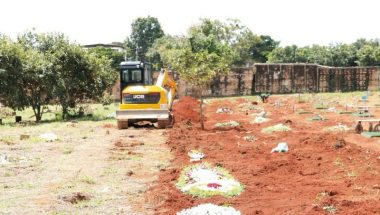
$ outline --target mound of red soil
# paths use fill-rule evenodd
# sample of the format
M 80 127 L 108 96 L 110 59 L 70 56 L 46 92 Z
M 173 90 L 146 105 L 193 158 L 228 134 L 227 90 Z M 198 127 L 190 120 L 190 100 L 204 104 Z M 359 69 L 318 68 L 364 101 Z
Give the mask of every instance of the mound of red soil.
M 178 122 L 189 122 L 187 121 L 195 122 L 199 122 L 200 120 L 199 109 L 200 109 L 199 105 L 199 101 L 191 97 L 187 96 L 183 97 L 173 104 L 173 113 L 175 117 L 175 121 Z
M 210 119 L 205 130 L 176 127 L 168 131 L 169 139 L 167 143 L 175 157 L 172 162 L 170 167 L 160 173 L 159 178 L 156 185 L 147 191 L 147 201 L 152 202 L 156 205 L 156 214 L 173 214 L 185 208 L 189 208 L 204 203 L 211 203 L 219 205 L 228 204 L 239 210 L 243 214 L 327 214 L 335 209 L 337 214 L 378 214 L 380 210 L 379 198 L 380 182 L 380 155 L 379 151 L 363 148 L 369 143 L 359 135 L 348 133 L 344 135 L 323 131 L 324 127 L 335 125 L 340 122 L 347 124 L 354 120 L 348 116 L 343 116 L 330 113 L 325 116 L 330 120 L 311 122 L 306 120 L 306 116 L 293 113 L 292 104 L 282 108 L 275 108 L 272 103 L 267 103 L 263 106 L 269 114 L 270 121 L 260 124 L 250 124 L 251 116 L 256 110 L 250 111 L 249 116 L 234 109 L 234 114 L 216 114 L 215 110 L 222 104 L 212 104 L 208 106 L 206 114 Z M 226 168 L 237 179 L 246 186 L 241 195 L 231 198 L 216 196 L 209 198 L 194 198 L 179 191 L 175 186 L 176 181 L 183 167 L 190 164 L 187 154 L 191 149 L 198 149 L 205 153 L 204 161 Z M 191 109 L 199 104 L 193 99 L 187 98 L 177 103 L 177 118 L 196 120 L 198 116 L 196 111 Z M 213 130 L 214 123 L 227 120 L 235 120 L 241 123 L 243 130 L 236 129 L 221 131 Z M 283 123 L 288 120 L 292 131 L 267 134 L 261 132 L 262 128 L 279 123 Z M 271 149 L 280 142 L 287 142 L 289 146 L 289 153 L 270 153 Z M 246 135 L 253 135 L 257 140 L 250 142 L 243 140 Z M 235 107 L 243 101 L 238 101 Z

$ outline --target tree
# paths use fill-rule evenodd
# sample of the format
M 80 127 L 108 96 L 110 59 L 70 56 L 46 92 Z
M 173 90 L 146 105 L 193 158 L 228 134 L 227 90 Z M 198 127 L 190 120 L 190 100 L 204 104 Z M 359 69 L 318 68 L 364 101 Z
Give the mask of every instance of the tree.
M 153 44 L 155 40 L 164 36 L 164 33 L 159 22 L 157 18 L 149 16 L 147 17 L 140 17 L 133 21 L 132 26 L 131 24 L 132 30 L 131 35 L 126 39 L 125 44 L 128 53 L 128 57 L 143 61 L 147 60 L 146 54 L 150 48 Z
M 357 55 L 358 59 L 358 64 L 359 62 L 360 66 L 380 66 L 380 46 L 376 47 L 374 47 L 369 45 L 365 45 L 358 51 Z
M 111 60 L 111 65 L 114 70 L 117 71 L 119 70 L 120 63 L 124 60 L 124 52 L 120 52 L 112 49 L 110 48 L 100 47 L 97 47 L 89 49 L 89 52 L 94 53 L 98 56 L 105 57 Z
M 232 60 L 233 55 L 232 50 L 229 44 L 228 26 L 216 20 L 202 19 L 200 24 L 191 26 L 186 37 L 166 37 L 158 41 L 155 46 L 161 57 L 165 65 L 170 67 L 177 71 L 181 78 L 185 80 L 193 86 L 201 100 L 200 105 L 201 126 L 204 130 L 203 113 L 203 92 L 205 88 L 215 76 L 228 73 Z
M 241 66 L 247 63 L 251 63 L 251 64 L 260 62 L 264 63 L 268 61 L 268 56 L 278 45 L 280 43 L 274 40 L 269 36 L 265 35 L 258 35 L 254 34 L 250 29 L 246 29 L 241 32 L 237 40 L 236 44 L 232 45 L 236 53 L 235 55 L 235 59 L 233 63 L 236 66 Z
M 25 60 L 24 58 L 22 77 L 20 77 L 22 81 L 22 87 L 24 91 L 23 97 L 27 100 L 27 105 L 32 107 L 37 123 L 42 119 L 43 111 L 43 107 L 47 106 L 53 98 L 52 89 L 52 80 L 54 79 L 52 76 L 51 65 L 43 54 L 32 49 L 27 49 L 29 50 L 25 50 Z
M 19 36 L 17 42 L 13 42 L 7 38 L 0 38 L 0 90 L 1 88 L 0 96 L 6 100 L 5 104 L 15 109 L 23 109 L 31 105 L 36 117 L 36 122 L 41 120 L 43 107 L 54 99 L 62 106 L 63 118 L 69 117 L 69 108 L 74 109 L 78 103 L 88 100 L 97 100 L 103 95 L 104 91 L 114 84 L 117 76 L 111 66 L 111 60 L 95 53 L 87 52 L 78 45 L 70 43 L 63 34 L 40 34 L 30 31 Z
M 296 45 L 291 45 L 293 46 L 279 47 L 277 48 L 272 51 L 269 55 L 269 62 L 274 63 L 295 63 L 297 62 L 296 59 L 298 48 Z
M 27 101 L 24 96 L 24 92 L 22 87 L 22 82 L 20 78 L 22 77 L 23 56 L 23 52 L 22 47 L 12 41 L 8 37 L 4 36 L 0 36 L 0 96 L 3 104 L 15 110 L 20 110 L 24 109 L 27 105 Z
M 51 90 L 52 86 L 50 81 L 51 79 L 51 75 L 50 64 L 43 55 L 35 50 L 27 48 L 20 43 L 16 43 L 6 38 L 2 38 L 0 51 L 1 59 L 0 59 L 2 71 L 0 73 L 0 87 L 1 95 L 5 100 L 5 105 L 18 110 L 22 110 L 27 107 L 31 106 L 38 123 L 41 120 L 43 112 L 43 107 L 47 105 L 52 98 Z
M 89 53 L 82 49 L 79 45 L 71 44 L 66 40 L 58 42 L 62 45 L 59 47 L 54 47 L 51 49 L 52 57 L 53 71 L 55 78 L 53 93 L 57 97 L 59 102 L 62 107 L 62 117 L 66 119 L 69 115 L 69 109 L 74 109 L 78 103 L 88 100 L 99 100 L 107 89 L 114 84 L 117 75 L 111 67 L 111 61 L 107 58 L 103 56 L 99 56 L 95 53 Z M 60 40 L 63 38 L 52 36 L 51 40 Z
M 293 46 L 278 47 L 271 52 L 269 56 L 269 61 L 277 63 L 314 63 L 324 65 L 340 67 L 365 66 L 372 66 L 379 65 L 379 61 L 377 61 L 376 55 L 377 51 L 380 46 L 380 40 L 372 40 L 358 39 L 357 41 L 351 44 L 343 44 L 339 43 L 335 44 L 331 44 L 328 46 L 321 46 L 317 45 L 301 47 Z

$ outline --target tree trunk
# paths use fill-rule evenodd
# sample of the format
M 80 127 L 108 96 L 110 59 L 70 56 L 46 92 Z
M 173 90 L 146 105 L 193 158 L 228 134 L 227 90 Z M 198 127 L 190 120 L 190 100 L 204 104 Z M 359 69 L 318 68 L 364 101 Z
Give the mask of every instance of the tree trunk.
M 68 111 L 67 109 L 69 109 L 65 106 L 62 106 L 62 118 L 64 121 L 67 117 Z
M 36 120 L 36 122 L 40 122 L 42 118 L 41 106 L 39 105 L 32 105 L 32 107 Z
M 200 97 L 200 101 L 201 99 L 200 106 L 200 115 L 201 129 L 204 130 L 204 123 L 203 108 L 203 97 L 202 92 L 201 90 Z
M 40 122 L 42 118 L 41 106 L 39 104 L 37 107 L 36 122 Z

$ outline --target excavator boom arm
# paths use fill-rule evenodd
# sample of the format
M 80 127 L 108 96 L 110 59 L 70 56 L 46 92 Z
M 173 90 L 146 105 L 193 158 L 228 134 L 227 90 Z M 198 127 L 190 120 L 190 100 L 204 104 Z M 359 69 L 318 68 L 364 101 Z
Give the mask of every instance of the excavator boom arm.
M 168 93 L 168 106 L 171 110 L 176 91 L 177 86 L 173 79 L 169 76 L 169 73 L 167 69 L 163 69 L 165 70 L 161 71 L 157 79 L 156 86 L 159 86 L 164 88 L 167 87 L 170 89 Z

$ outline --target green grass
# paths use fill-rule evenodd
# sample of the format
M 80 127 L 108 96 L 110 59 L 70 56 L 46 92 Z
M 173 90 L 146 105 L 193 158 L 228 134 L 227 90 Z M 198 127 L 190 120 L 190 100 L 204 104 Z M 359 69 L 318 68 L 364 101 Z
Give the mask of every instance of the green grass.
M 70 154 L 74 151 L 73 147 L 65 146 L 62 151 L 63 154 Z
M 92 116 L 84 116 L 80 118 L 75 118 L 76 121 L 100 121 L 107 120 L 107 115 L 108 115 L 116 111 L 118 107 L 118 102 L 107 106 L 103 106 L 102 104 L 88 104 L 92 111 Z M 63 121 L 61 117 L 61 107 L 54 105 L 48 105 L 49 109 L 53 111 L 49 113 L 44 113 L 42 116 L 41 123 L 51 123 Z M 22 111 L 16 111 L 16 115 L 22 117 L 22 121 L 30 123 L 30 125 L 34 125 L 35 119 L 33 111 L 30 107 Z M 3 118 L 3 126 L 16 126 L 15 120 L 15 116 L 10 116 Z M 75 120 L 73 119 L 68 119 L 68 121 Z
M 261 132 L 269 134 L 275 132 L 283 132 L 290 131 L 291 129 L 290 127 L 282 124 L 278 124 L 276 125 L 267 127 L 262 129 Z
M 10 143 L 14 143 L 19 139 L 14 136 L 1 136 L 0 139 L 1 142 Z
M 95 180 L 91 177 L 87 175 L 83 175 L 79 177 L 79 180 L 82 182 L 89 184 L 95 184 Z

